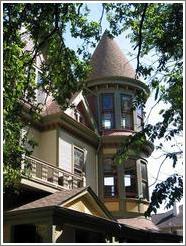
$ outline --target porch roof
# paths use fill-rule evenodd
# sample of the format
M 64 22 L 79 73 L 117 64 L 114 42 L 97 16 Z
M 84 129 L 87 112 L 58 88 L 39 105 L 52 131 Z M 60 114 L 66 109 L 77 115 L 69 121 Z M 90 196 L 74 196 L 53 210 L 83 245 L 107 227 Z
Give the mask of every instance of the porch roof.
M 104 233 L 106 235 L 113 236 L 117 238 L 120 242 L 124 242 L 127 240 L 132 240 L 137 242 L 150 243 L 156 242 L 167 243 L 174 243 L 182 241 L 183 237 L 175 235 L 168 233 L 163 233 L 152 231 L 139 229 L 129 226 L 125 224 L 121 224 L 111 220 L 99 217 L 69 209 L 57 206 L 44 206 L 46 207 L 33 208 L 18 210 L 14 210 L 8 211 L 4 213 L 4 223 L 15 225 L 20 224 L 28 224 L 47 223 L 53 225 L 60 225 L 67 224 L 71 226 L 81 228 L 87 230 L 92 230 L 96 232 Z

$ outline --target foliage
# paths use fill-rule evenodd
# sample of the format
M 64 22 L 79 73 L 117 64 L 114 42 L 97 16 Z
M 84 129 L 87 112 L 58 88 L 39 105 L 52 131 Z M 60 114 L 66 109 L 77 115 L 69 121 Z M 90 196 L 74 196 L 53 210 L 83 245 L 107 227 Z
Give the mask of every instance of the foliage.
M 166 205 L 165 207 L 168 209 L 172 206 L 173 206 L 175 201 L 180 201 L 182 196 L 183 190 L 183 176 L 179 176 L 178 174 L 174 174 L 166 179 L 166 180 L 156 185 L 154 190 L 153 191 L 151 199 L 151 202 L 146 212 L 145 213 L 146 216 L 149 216 L 153 210 L 154 214 L 155 213 L 157 212 L 157 208 L 159 208 L 162 203 L 163 199 L 165 201 Z
M 138 4 L 140 3 L 122 4 L 119 3 L 115 4 L 105 4 L 105 8 L 107 13 L 107 17 L 110 23 L 111 31 L 113 35 L 117 35 L 128 29 L 130 32 L 129 37 L 133 46 L 134 50 L 138 48 L 137 57 L 137 66 L 136 77 L 138 78 L 142 76 L 149 81 L 151 92 L 155 91 L 155 99 L 157 103 L 163 100 L 165 104 L 169 105 L 167 109 L 162 109 L 160 112 L 163 120 L 154 125 L 148 124 L 144 125 L 143 133 L 147 136 L 148 140 L 153 142 L 157 139 L 165 139 L 169 141 L 177 135 L 182 134 L 183 126 L 183 77 L 182 79 L 183 68 L 183 7 L 181 3 L 146 3 Z M 166 207 L 169 207 L 173 203 L 169 199 L 177 200 L 179 201 L 183 195 L 182 185 L 175 182 L 175 176 L 166 179 L 168 180 L 157 185 L 151 197 L 151 202 L 146 215 L 150 215 L 151 211 L 156 211 L 156 209 L 163 200 L 167 200 Z M 165 157 L 173 160 L 173 166 L 175 167 L 177 160 L 177 156 L 181 154 L 182 151 L 177 153 L 171 151 Z M 147 54 L 151 54 L 152 58 L 152 63 L 146 65 L 143 60 Z M 171 189 L 173 184 L 178 184 L 178 188 L 173 189 L 169 192 L 161 193 L 162 189 Z M 126 144 L 123 148 L 123 155 L 126 151 Z M 133 140 L 134 143 L 138 138 L 137 136 Z M 162 144 L 157 148 L 163 148 Z M 120 152 L 120 156 L 122 157 L 122 152 Z M 179 177 L 179 181 L 181 182 L 181 177 Z M 142 133 L 138 133 L 139 137 Z M 156 194 L 158 194 L 158 198 L 157 200 Z
M 22 130 L 26 125 L 28 129 L 30 124 L 27 120 L 23 121 L 23 112 L 25 109 L 25 101 L 31 117 L 38 120 L 41 108 L 36 99 L 35 89 L 41 88 L 45 91 L 46 95 L 51 94 L 63 108 L 67 107 L 69 100 L 74 92 L 78 91 L 83 88 L 86 75 L 89 72 L 90 68 L 87 62 L 88 56 L 86 47 L 94 45 L 95 40 L 99 39 L 99 22 L 88 21 L 88 10 L 86 4 L 54 3 L 47 4 L 37 3 L 7 3 L 3 3 L 3 37 L 4 61 L 3 65 L 4 87 L 3 95 L 4 105 L 3 111 L 4 117 L 3 125 L 4 133 L 4 190 L 7 191 L 13 190 L 19 186 L 21 174 L 21 164 L 25 155 L 30 155 L 31 151 L 26 146 L 30 145 L 34 147 L 35 143 L 28 139 L 29 129 L 24 136 Z M 70 31 L 70 37 L 83 40 L 82 47 L 75 51 L 71 49 L 65 41 L 65 36 Z M 36 58 L 41 56 L 43 53 L 45 59 L 41 59 L 42 81 L 39 85 L 35 83 L 35 76 L 34 65 L 36 65 Z M 27 49 L 25 39 L 30 41 L 31 48 Z M 80 59 L 78 55 L 85 59 Z

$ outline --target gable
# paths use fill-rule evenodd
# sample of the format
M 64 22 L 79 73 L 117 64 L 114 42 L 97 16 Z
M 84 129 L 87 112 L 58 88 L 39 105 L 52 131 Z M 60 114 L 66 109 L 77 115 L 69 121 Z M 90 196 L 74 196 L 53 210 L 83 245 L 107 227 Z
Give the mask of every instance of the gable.
M 88 103 L 82 94 L 82 92 L 78 93 L 77 93 L 75 97 L 71 100 L 70 107 L 68 108 L 64 111 L 65 113 L 66 114 L 79 122 L 86 126 L 92 130 L 96 130 L 96 126 L 94 118 L 89 108 Z
M 105 219 L 105 215 L 92 206 L 92 204 L 90 204 L 90 203 L 85 200 L 87 199 L 78 199 L 70 203 L 65 206 L 64 207 L 80 212 L 81 212 L 92 215 L 100 217 L 104 217 Z
M 74 210 L 80 212 L 103 218 L 105 219 L 114 220 L 111 214 L 107 209 L 103 203 L 101 202 L 97 196 L 90 187 L 87 187 L 87 189 L 81 192 L 75 196 L 65 201 L 60 204 L 60 207 L 62 207 Z

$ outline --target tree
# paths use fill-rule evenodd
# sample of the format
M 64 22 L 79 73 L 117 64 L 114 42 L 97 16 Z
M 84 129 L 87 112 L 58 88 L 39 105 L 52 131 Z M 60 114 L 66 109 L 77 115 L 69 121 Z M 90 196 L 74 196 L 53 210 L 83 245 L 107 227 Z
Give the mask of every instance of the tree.
M 3 94 L 4 106 L 3 111 L 4 117 L 3 126 L 4 132 L 4 188 L 5 192 L 14 191 L 19 185 L 22 172 L 20 163 L 23 161 L 24 155 L 29 155 L 32 153 L 25 146 L 28 144 L 34 146 L 36 143 L 28 138 L 28 132 L 22 137 L 22 130 L 25 126 L 29 126 L 32 123 L 23 121 L 22 115 L 24 110 L 25 102 L 29 109 L 29 112 L 32 119 L 39 120 L 40 106 L 36 101 L 35 90 L 39 87 L 43 89 L 47 95 L 52 94 L 55 99 L 62 108 L 68 107 L 68 102 L 74 92 L 78 91 L 83 88 L 86 76 L 90 69 L 87 62 L 89 57 L 85 47 L 94 45 L 95 41 L 99 39 L 99 22 L 88 21 L 88 9 L 86 4 L 54 3 L 49 4 L 35 3 L 4 3 L 3 8 L 3 38 L 4 60 L 3 64 L 4 88 Z M 71 37 L 83 40 L 83 45 L 76 52 L 68 47 L 65 41 L 65 32 L 70 32 Z M 42 54 L 46 57 L 41 61 L 42 79 L 41 85 L 36 85 L 35 80 L 34 66 L 37 57 Z M 24 49 L 26 44 L 23 38 L 25 36 L 33 42 L 33 49 L 30 51 Z M 79 58 L 80 54 L 82 58 Z
M 162 109 L 160 113 L 164 119 L 154 125 L 148 124 L 144 125 L 143 131 L 137 134 L 134 139 L 128 141 L 128 146 L 135 141 L 140 141 L 142 137 L 146 136 L 152 142 L 157 139 L 165 139 L 169 142 L 176 135 L 182 134 L 183 126 L 183 45 L 183 7 L 181 3 L 160 3 L 156 4 L 152 3 L 134 3 L 130 4 L 104 4 L 110 24 L 112 34 L 116 35 L 120 34 L 125 30 L 130 29 L 129 37 L 133 46 L 134 50 L 138 49 L 136 57 L 137 61 L 136 77 L 142 76 L 148 81 L 152 92 L 155 91 L 155 99 L 157 105 L 162 100 L 169 105 L 168 109 Z M 183 177 L 178 175 L 174 175 L 163 182 L 157 184 L 151 198 L 151 202 L 146 214 L 148 217 L 152 211 L 156 212 L 162 201 L 166 201 L 166 208 L 170 208 L 176 200 L 180 201 L 183 195 Z M 174 168 L 176 164 L 178 156 L 182 154 L 182 150 L 175 152 L 171 152 L 165 153 L 165 159 L 169 158 L 172 159 Z M 157 59 L 151 63 L 147 65 L 142 62 L 146 54 L 150 54 Z M 126 151 L 126 144 L 120 151 L 121 158 Z M 142 97 L 137 100 L 137 104 L 144 100 Z M 157 148 L 161 149 L 164 145 L 161 143 Z
M 134 138 L 130 138 L 127 144 L 121 150 L 120 155 L 124 157 L 127 148 L 136 141 L 141 144 L 147 137 L 152 141 L 165 138 L 169 140 L 177 134 L 181 133 L 183 128 L 182 89 L 182 49 L 183 7 L 181 3 L 169 4 L 140 3 L 124 4 L 102 4 L 103 10 L 98 21 L 89 21 L 89 11 L 85 3 L 52 3 L 48 4 L 36 3 L 4 3 L 3 8 L 4 40 L 3 44 L 4 54 L 4 90 L 3 94 L 4 106 L 3 112 L 4 116 L 4 185 L 5 191 L 15 190 L 19 183 L 22 171 L 20 165 L 25 155 L 31 155 L 30 151 L 23 146 L 27 143 L 33 146 L 37 144 L 28 138 L 28 133 L 21 137 L 21 129 L 31 124 L 22 120 L 22 113 L 24 109 L 24 102 L 26 102 L 32 118 L 38 121 L 41 108 L 36 102 L 35 89 L 39 88 L 35 83 L 35 75 L 33 68 L 37 56 L 43 55 L 45 59 L 41 61 L 42 82 L 39 86 L 45 91 L 47 95 L 52 94 L 62 108 L 67 107 L 70 98 L 73 93 L 84 88 L 86 77 L 91 68 L 88 66 L 89 54 L 87 47 L 94 47 L 99 38 L 103 15 L 106 14 L 110 25 L 111 33 L 116 36 L 129 28 L 130 32 L 129 36 L 135 51 L 137 48 L 137 64 L 136 77 L 141 76 L 150 81 L 150 86 L 155 92 L 157 103 L 162 100 L 170 105 L 169 109 L 160 111 L 163 121 L 154 125 L 146 124 L 143 131 L 137 134 Z M 168 207 L 175 199 L 179 200 L 182 195 L 182 177 L 173 177 L 163 184 L 157 186 L 146 215 L 148 215 L 169 195 L 161 196 L 161 190 L 170 186 L 174 187 L 170 196 L 171 203 L 167 202 Z M 75 51 L 69 48 L 64 36 L 68 33 L 74 39 L 83 41 L 82 46 Z M 143 57 L 150 53 L 156 53 L 154 64 L 145 65 L 142 61 Z M 23 39 L 24 34 L 33 41 L 33 48 L 31 52 L 26 51 Z M 173 159 L 173 165 L 176 164 L 178 153 L 169 152 L 164 157 Z M 145 106 L 144 95 L 140 95 L 136 100 L 135 107 L 139 104 Z M 175 187 L 179 188 L 178 194 Z M 160 195 L 156 196 L 158 190 Z

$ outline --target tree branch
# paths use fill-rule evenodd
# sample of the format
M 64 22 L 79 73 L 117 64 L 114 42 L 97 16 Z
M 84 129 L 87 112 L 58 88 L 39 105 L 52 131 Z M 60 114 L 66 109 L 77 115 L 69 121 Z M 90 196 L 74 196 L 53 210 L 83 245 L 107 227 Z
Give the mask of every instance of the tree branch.
M 139 34 L 139 41 L 136 47 L 134 48 L 135 50 L 138 45 L 137 63 L 137 65 L 135 78 L 137 78 L 137 74 L 139 69 L 139 64 L 140 64 L 139 60 L 141 51 L 142 41 L 142 29 L 145 16 L 146 11 L 148 6 L 148 3 L 145 3 L 144 5 L 144 9 L 142 15 L 140 23 Z
M 157 181 L 159 177 L 160 171 L 163 164 L 167 158 L 167 156 L 165 156 L 164 160 L 162 162 L 159 167 L 157 175 L 154 182 L 150 185 L 147 187 L 150 187 L 154 185 Z
M 99 22 L 101 27 L 103 17 L 104 15 L 105 6 L 103 2 L 102 4 L 102 11 L 101 16 Z

